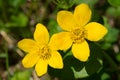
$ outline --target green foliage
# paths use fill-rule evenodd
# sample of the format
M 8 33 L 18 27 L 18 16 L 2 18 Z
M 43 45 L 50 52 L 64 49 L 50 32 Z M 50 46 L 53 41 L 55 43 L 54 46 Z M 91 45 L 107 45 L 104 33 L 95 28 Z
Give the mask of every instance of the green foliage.
M 108 15 L 115 17 L 119 17 L 120 15 L 120 7 L 109 7 L 106 12 Z
M 98 2 L 98 0 L 76 0 L 76 4 L 84 3 L 88 4 L 92 9 L 94 5 L 94 4 Z
M 97 10 L 93 9 L 92 10 L 92 16 L 90 22 L 97 22 L 103 24 L 103 22 L 104 24 L 103 19 L 100 15 Z
M 102 65 L 101 64 L 98 60 L 92 59 L 94 60 L 90 60 L 86 65 L 85 68 L 88 74 L 91 75 L 97 72 L 101 69 Z
M 108 23 L 108 21 L 106 17 L 103 17 L 104 21 L 104 24 L 107 29 L 108 29 L 108 33 L 105 37 L 104 39 L 105 41 L 103 44 L 103 49 L 107 49 L 111 47 L 112 43 L 116 41 L 118 38 L 119 34 L 119 30 L 116 29 L 111 27 Z
M 103 53 L 98 45 L 97 45 L 93 43 L 88 43 L 90 44 L 90 48 L 91 52 L 90 54 L 91 54 L 89 59 L 88 62 L 82 62 L 73 57 L 72 53 L 71 51 L 67 51 L 67 53 L 62 52 L 61 54 L 65 54 L 67 55 L 64 55 L 63 60 L 64 58 L 64 68 L 61 70 L 55 70 L 50 68 L 49 70 L 49 74 L 52 76 L 61 78 L 59 79 L 62 80 L 67 80 L 65 79 L 73 80 L 81 78 L 84 78 L 92 75 L 96 73 L 100 72 L 100 71 L 102 68 L 102 55 L 100 54 L 104 54 Z
M 11 6 L 16 7 L 18 7 L 26 2 L 26 0 L 11 0 L 13 1 L 9 0 L 8 1 L 8 2 Z
M 102 61 L 101 63 L 102 59 L 101 61 L 102 57 L 101 58 L 102 55 L 100 54 L 103 54 L 101 50 L 100 51 L 100 47 L 93 43 L 90 43 L 90 47 L 91 53 L 90 52 L 91 55 L 88 61 L 89 62 L 87 62 L 81 65 L 83 66 L 82 69 L 81 69 L 78 71 L 77 71 L 73 68 L 77 68 L 75 67 L 76 66 L 72 67 L 75 77 L 76 78 L 83 78 L 93 75 L 94 73 L 98 73 L 102 68 Z M 94 50 L 93 51 L 93 49 L 94 49 Z M 79 67 L 80 69 L 80 66 Z
M 0 0 L 0 9 L 2 6 L 2 0 Z
M 31 70 L 25 70 L 23 71 L 19 71 L 15 73 L 15 75 L 9 80 L 29 80 L 31 75 Z
M 120 62 L 120 54 L 119 52 L 116 56 L 117 61 Z
M 120 6 L 120 0 L 108 0 L 109 3 L 113 6 Z
M 59 8 L 67 9 L 72 7 L 74 4 L 76 0 L 53 0 L 55 4 L 56 3 L 57 4 Z
M 51 36 L 55 33 L 62 31 L 62 29 L 58 26 L 57 22 L 53 19 L 50 19 L 47 26 L 49 31 L 50 36 Z
M 22 13 L 20 13 L 16 16 L 17 15 L 12 15 L 11 18 L 10 22 L 6 23 L 5 26 L 6 27 L 26 27 L 27 23 L 28 23 L 28 19 L 26 15 Z
M 101 77 L 101 80 L 110 80 L 110 75 L 106 73 L 103 73 Z
M 0 45 L 2 48 L 0 48 L 0 62 L 4 63 L 5 64 L 0 64 L 0 70 L 2 65 L 2 68 L 4 65 L 4 72 L 8 71 L 9 74 L 9 68 L 9 67 L 13 66 L 14 67 L 21 59 L 21 57 L 18 55 L 13 56 L 13 54 L 17 54 L 16 47 L 18 41 L 24 38 L 31 38 L 35 28 L 36 23 L 41 22 L 45 23 L 45 24 L 48 29 L 50 36 L 50 37 L 54 34 L 62 31 L 62 30 L 59 26 L 56 20 L 56 15 L 59 10 L 63 9 L 67 9 L 73 11 L 76 5 L 78 5 L 82 3 L 87 3 L 90 7 L 92 10 L 92 16 L 90 22 L 97 22 L 103 24 L 108 30 L 108 34 L 99 42 L 95 42 L 95 43 L 87 41 L 89 45 L 90 49 L 90 56 L 88 61 L 86 62 L 82 62 L 76 59 L 73 55 L 70 49 L 66 51 L 59 51 L 63 57 L 64 67 L 63 69 L 57 69 L 51 68 L 49 65 L 48 73 L 52 78 L 56 77 L 60 80 L 120 80 L 119 75 L 120 75 L 119 68 L 120 63 L 119 34 L 120 30 L 119 26 L 120 16 L 120 1 L 118 0 L 105 0 L 101 1 L 97 0 L 4 0 L 6 1 L 0 0 L 0 31 L 5 31 L 7 35 L 7 40 L 8 38 L 15 42 L 12 45 L 16 46 L 11 49 L 8 48 L 9 43 L 9 39 L 7 42 L 6 37 L 6 35 L 4 38 L 4 36 L 0 34 Z M 6 78 L 8 79 L 10 75 L 10 80 L 28 80 L 33 77 L 31 76 L 32 70 L 23 70 L 25 71 L 20 71 L 12 72 L 10 73 L 14 73 L 14 75 L 8 74 Z M 108 23 L 109 17 L 113 19 L 114 25 L 112 26 Z M 116 44 L 118 47 L 118 51 L 116 54 L 113 48 L 113 44 Z M 3 49 L 8 49 L 8 53 L 5 54 Z M 14 57 L 18 57 L 19 56 L 20 60 L 18 59 L 14 59 Z M 102 7 L 106 5 L 106 9 Z M 2 78 L 0 75 L 0 80 L 2 80 Z M 102 18 L 103 14 L 105 16 Z M 115 21 L 118 20 L 118 22 Z
M 74 73 L 75 78 L 78 78 L 76 79 L 80 78 L 84 78 L 89 76 L 90 75 L 86 72 L 85 67 L 81 70 L 80 71 L 76 71 L 73 67 L 71 67 Z
M 6 56 L 6 54 L 4 53 L 0 53 L 0 58 L 5 58 Z

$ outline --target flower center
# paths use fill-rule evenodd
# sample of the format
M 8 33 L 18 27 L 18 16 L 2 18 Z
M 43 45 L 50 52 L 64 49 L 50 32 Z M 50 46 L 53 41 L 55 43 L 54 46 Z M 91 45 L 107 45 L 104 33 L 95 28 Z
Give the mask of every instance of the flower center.
M 50 46 L 46 46 L 45 44 L 45 46 L 39 49 L 39 55 L 41 59 L 46 60 L 50 59 L 51 55 L 49 47 Z
M 78 28 L 79 29 L 73 29 L 75 30 L 71 31 L 71 39 L 72 39 L 74 43 L 82 43 L 85 39 L 85 38 L 87 35 L 87 29 L 86 31 L 83 27 L 82 29 Z

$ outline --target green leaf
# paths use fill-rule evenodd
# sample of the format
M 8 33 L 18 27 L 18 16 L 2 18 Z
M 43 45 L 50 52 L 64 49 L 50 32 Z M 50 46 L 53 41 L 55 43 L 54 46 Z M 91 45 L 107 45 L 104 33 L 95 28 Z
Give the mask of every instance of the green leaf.
M 90 51 L 90 55 L 89 59 L 92 60 L 90 59 L 94 60 L 92 59 L 97 60 L 102 60 L 103 58 L 103 51 L 99 45 L 95 43 L 89 42 Z
M 75 75 L 73 71 L 74 68 L 74 71 L 78 71 L 77 72 L 82 70 L 84 66 L 84 63 L 83 63 L 76 59 L 71 55 L 66 57 L 65 57 L 63 61 L 64 63 L 64 68 L 60 70 L 59 68 L 59 70 L 50 68 L 48 71 L 51 76 L 57 77 L 61 80 L 75 80 Z
M 103 73 L 101 77 L 101 80 L 110 80 L 110 75 L 106 73 Z
M 11 17 L 11 21 L 5 24 L 6 27 L 26 27 L 26 26 L 28 22 L 28 18 L 25 14 L 21 13 L 19 13 L 18 16 L 12 15 Z
M 120 63 L 120 54 L 119 52 L 116 56 L 117 61 L 119 61 Z
M 105 49 L 106 50 L 112 46 L 112 44 L 108 42 L 106 42 L 102 45 L 102 49 Z
M 55 2 L 59 8 L 66 9 L 71 8 L 74 4 L 76 0 L 54 0 L 54 4 Z
M 102 65 L 103 53 L 99 46 L 97 44 L 90 42 L 89 43 L 90 51 L 90 55 L 89 60 L 85 63 L 85 67 L 86 71 L 89 75 L 91 75 L 98 72 L 102 69 Z
M 11 0 L 13 1 L 9 0 L 8 0 L 9 4 L 13 6 L 14 7 L 18 7 L 26 2 L 26 0 Z
M 94 4 L 98 2 L 98 0 L 76 0 L 76 4 L 84 3 L 89 4 L 89 5 L 91 8 L 95 5 Z
M 2 0 L 0 0 L 0 10 L 2 8 L 3 4 L 2 5 Z
M 70 70 L 71 68 L 74 74 L 75 79 L 80 78 L 86 77 L 89 76 L 84 68 L 84 64 L 86 63 L 80 61 L 73 56 L 74 55 L 70 55 L 68 56 L 64 59 L 64 63 L 68 66 L 70 67 Z M 70 53 L 71 53 L 71 52 L 70 51 Z
M 19 71 L 15 73 L 15 75 L 9 80 L 30 80 L 31 72 L 33 71 L 29 70 L 25 70 L 23 71 Z
M 72 69 L 71 70 L 69 66 L 66 67 L 65 65 L 63 69 L 57 69 L 49 68 L 48 71 L 49 75 L 53 77 L 58 77 L 59 79 L 60 80 L 75 80 L 74 75 Z
M 104 41 L 111 43 L 115 42 L 118 38 L 119 30 L 116 29 L 111 27 L 108 23 L 108 21 L 106 17 L 103 17 L 104 21 L 104 24 L 105 26 L 108 30 L 108 32 L 104 39 L 106 40 Z
M 6 56 L 6 54 L 4 53 L 0 53 L 0 58 L 5 58 Z
M 79 71 L 83 69 L 85 63 L 80 61 L 77 59 L 72 55 L 69 56 L 68 56 L 64 59 L 64 63 L 67 63 L 65 64 L 71 68 L 72 67 L 77 71 Z
M 84 78 L 94 74 L 95 73 L 97 73 L 101 70 L 103 62 L 102 64 L 102 61 L 103 55 L 102 51 L 99 46 L 95 44 L 90 42 L 89 44 L 91 53 L 89 54 L 91 54 L 89 58 L 88 62 L 82 62 L 77 59 L 72 55 L 71 56 L 71 51 L 67 52 L 65 56 L 64 54 L 63 60 L 64 58 L 63 62 L 64 60 L 64 68 L 62 70 L 52 69 L 50 68 L 48 71 L 50 75 L 56 77 L 60 78 L 60 80 L 72 80 L 80 78 Z
M 76 62 L 74 59 L 75 63 L 74 61 L 74 64 L 71 63 L 73 60 L 69 61 L 71 60 L 68 60 L 72 67 L 70 68 L 73 70 L 75 78 L 77 79 L 78 78 L 83 78 L 93 75 L 94 73 L 98 73 L 102 68 L 102 59 L 101 61 L 99 57 L 101 57 L 99 55 L 103 53 L 101 53 L 98 55 L 97 54 L 97 53 L 98 51 L 101 52 L 98 50 L 102 50 L 100 49 L 95 51 L 96 48 L 95 47 L 94 50 L 96 53 L 94 53 L 93 53 L 93 50 L 91 54 L 93 54 L 93 55 L 90 56 L 90 58 L 87 63 L 86 61 L 85 63 L 81 62 L 78 60 L 79 61 L 78 63 L 76 59 Z M 97 45 L 94 45 L 94 47 L 98 46 Z M 100 47 L 96 47 L 98 48 Z M 96 55 L 94 55 L 95 54 L 96 54 Z M 72 66 L 73 65 L 75 66 Z
M 98 73 L 96 73 L 88 77 L 81 79 L 79 80 L 101 80 L 101 75 Z
M 100 71 L 102 67 L 102 65 L 97 59 L 95 60 L 96 59 L 92 59 L 90 60 L 86 63 L 85 68 L 88 74 L 91 75 L 95 73 Z
M 103 19 L 100 15 L 97 10 L 93 9 L 92 10 L 92 16 L 90 22 L 97 22 L 103 24 L 103 22 L 104 24 Z
M 100 42 L 102 49 L 106 49 L 105 50 L 111 47 L 112 46 L 112 42 L 113 44 L 116 40 L 117 41 L 119 34 L 119 30 L 115 28 L 110 26 L 108 22 L 108 19 L 105 17 L 103 17 L 104 23 L 105 28 L 106 27 L 108 31 L 107 35 L 103 38 L 103 42 Z
M 120 7 L 109 7 L 106 12 L 108 15 L 116 17 L 120 16 Z
M 120 6 L 120 0 L 108 0 L 109 3 L 113 6 Z
M 76 71 L 73 66 L 72 68 L 71 66 L 72 71 L 73 70 L 75 78 L 77 79 L 78 78 L 84 78 L 89 76 L 89 75 L 86 70 L 85 67 L 81 70 L 80 71 Z
M 58 25 L 58 24 L 54 19 L 50 19 L 48 24 L 47 27 L 48 27 L 50 36 L 51 36 L 55 33 L 62 31 L 62 30 Z
M 33 38 L 33 31 L 32 33 L 29 26 L 26 27 L 10 27 L 5 29 L 9 30 L 14 32 L 11 33 L 16 34 L 18 35 L 14 37 L 17 39 L 18 38 Z

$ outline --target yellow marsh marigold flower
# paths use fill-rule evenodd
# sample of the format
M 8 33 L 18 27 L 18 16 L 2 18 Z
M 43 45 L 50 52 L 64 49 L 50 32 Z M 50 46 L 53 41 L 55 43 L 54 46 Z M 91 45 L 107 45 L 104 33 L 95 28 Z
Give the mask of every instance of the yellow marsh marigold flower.
M 91 11 L 87 4 L 83 4 L 85 3 L 79 5 L 75 8 L 74 13 L 68 12 L 70 11 L 65 11 L 65 10 L 58 12 L 57 17 L 57 21 L 60 26 L 63 30 L 66 30 L 63 32 L 61 32 L 53 35 L 51 39 L 53 40 L 50 40 L 54 42 L 50 42 L 51 43 L 55 42 L 54 43 L 52 46 L 54 46 L 52 47 L 57 46 L 54 48 L 57 48 L 61 50 L 65 50 L 71 47 L 72 45 L 72 52 L 74 57 L 81 61 L 87 61 L 89 56 L 90 56 L 90 53 L 89 46 L 85 39 L 87 39 L 91 41 L 97 41 L 103 38 L 107 32 L 107 29 L 102 25 L 96 22 L 92 22 L 88 23 L 90 21 L 91 17 Z
M 18 42 L 18 47 L 24 51 L 28 53 L 24 58 L 22 61 L 23 66 L 26 68 L 30 68 L 34 66 L 35 64 L 35 69 L 38 75 L 39 76 L 40 76 L 46 73 L 47 71 L 47 69 L 48 65 L 54 68 L 59 68 L 59 69 L 63 68 L 63 63 L 61 55 L 57 52 L 57 50 L 52 49 L 50 44 L 48 43 L 49 39 L 49 35 L 47 30 L 45 26 L 39 23 L 39 24 L 36 25 L 36 28 L 34 34 L 34 40 L 30 39 L 24 39 Z

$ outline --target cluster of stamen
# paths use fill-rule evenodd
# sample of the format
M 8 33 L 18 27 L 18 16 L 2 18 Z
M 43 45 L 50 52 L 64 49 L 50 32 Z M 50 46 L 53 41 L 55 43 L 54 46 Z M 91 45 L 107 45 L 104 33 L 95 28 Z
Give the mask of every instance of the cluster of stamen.
M 71 31 L 71 39 L 72 39 L 74 43 L 82 43 L 85 39 L 85 38 L 87 35 L 87 29 L 86 31 L 83 27 L 82 29 L 78 28 L 79 29 L 73 29 L 75 30 Z
M 46 60 L 50 59 L 51 55 L 50 51 L 49 46 L 45 46 L 39 49 L 39 55 L 41 59 Z

